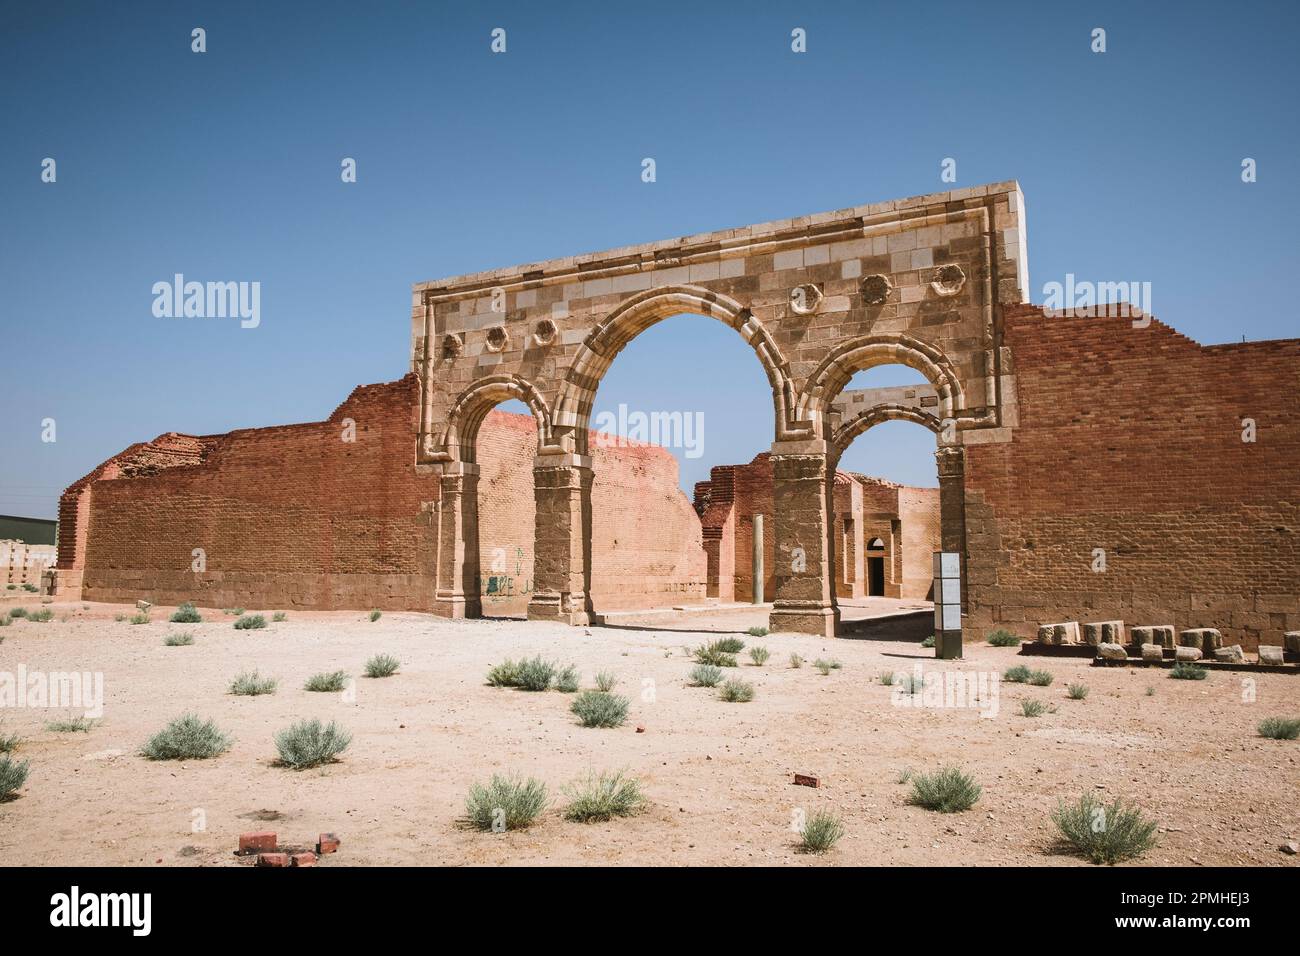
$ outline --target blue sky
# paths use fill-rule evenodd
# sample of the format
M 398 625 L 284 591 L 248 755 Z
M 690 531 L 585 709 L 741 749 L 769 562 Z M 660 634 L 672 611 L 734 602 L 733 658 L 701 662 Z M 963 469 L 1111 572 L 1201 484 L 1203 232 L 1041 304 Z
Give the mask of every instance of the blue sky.
M 356 384 L 391 380 L 406 372 L 412 282 L 949 188 L 938 180 L 942 158 L 957 159 L 958 186 L 1018 178 L 1027 197 L 1030 270 L 1036 301 L 1045 282 L 1065 277 L 1151 281 L 1156 315 L 1204 343 L 1300 336 L 1290 292 L 1297 267 L 1296 3 L 925 3 L 365 3 L 186 3 L 76 4 L 3 2 L 0 14 L 0 335 L 5 396 L 0 425 L 0 512 L 52 517 L 59 490 L 123 447 L 169 430 L 203 433 L 325 417 Z M 699 411 L 705 414 L 705 456 L 684 461 L 683 484 L 706 477 L 708 465 L 748 460 L 772 440 L 767 383 L 750 351 L 720 323 L 684 316 L 647 331 L 613 364 L 596 407 Z M 261 282 L 261 326 L 154 318 L 151 286 L 179 271 L 192 278 Z M 857 440 L 843 466 L 911 483 L 934 484 L 933 439 L 918 427 L 892 422 Z M 358 183 L 340 183 L 341 158 L 357 159 Z M 209 52 L 191 53 L 190 30 L 205 27 Z M 507 29 L 507 53 L 490 53 L 492 28 Z M 1091 29 L 1107 29 L 1107 53 L 1089 51 Z M 1241 183 L 1242 158 L 1258 161 L 1258 183 Z M 807 30 L 808 53 L 790 52 L 793 28 Z M 43 158 L 57 159 L 57 183 L 40 182 Z M 642 158 L 656 159 L 657 183 L 640 181 Z M 41 442 L 42 419 L 56 419 L 57 442 Z

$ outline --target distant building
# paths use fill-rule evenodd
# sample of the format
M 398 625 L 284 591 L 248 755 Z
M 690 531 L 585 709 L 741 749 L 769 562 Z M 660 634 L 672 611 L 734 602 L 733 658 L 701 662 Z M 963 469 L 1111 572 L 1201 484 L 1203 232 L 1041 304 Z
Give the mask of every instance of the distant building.
M 55 564 L 57 555 L 56 546 L 57 522 L 53 520 L 4 515 L 0 515 L 0 579 L 6 587 L 28 585 L 39 588 L 43 571 Z

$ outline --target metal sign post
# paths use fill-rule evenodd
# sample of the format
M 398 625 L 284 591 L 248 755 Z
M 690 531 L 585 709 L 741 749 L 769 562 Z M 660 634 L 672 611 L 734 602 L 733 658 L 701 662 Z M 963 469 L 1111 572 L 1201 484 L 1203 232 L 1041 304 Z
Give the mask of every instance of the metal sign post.
M 935 656 L 939 659 L 956 659 L 962 656 L 961 594 L 960 554 L 953 552 L 934 552 L 933 557 L 933 577 L 935 645 Z

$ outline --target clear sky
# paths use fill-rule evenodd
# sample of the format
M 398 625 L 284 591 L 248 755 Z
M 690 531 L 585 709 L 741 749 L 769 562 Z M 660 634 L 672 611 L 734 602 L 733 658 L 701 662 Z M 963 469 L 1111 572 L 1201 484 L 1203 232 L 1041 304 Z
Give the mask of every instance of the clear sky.
M 1298 268 L 1297 3 L 561 3 L 4 3 L 0 4 L 0 408 L 0 512 L 53 517 L 60 489 L 129 444 L 170 430 L 199 433 L 324 418 L 357 384 L 390 380 L 406 373 L 412 282 L 951 188 L 939 180 L 942 159 L 956 159 L 957 187 L 1018 178 L 1027 197 L 1030 274 L 1036 302 L 1052 279 L 1149 280 L 1157 316 L 1203 343 L 1300 336 L 1294 293 Z M 683 460 L 683 485 L 705 477 L 709 465 L 746 461 L 771 444 L 769 387 L 751 352 L 721 323 L 684 316 L 647 331 L 614 362 L 596 407 L 701 412 L 706 426 L 702 458 Z M 261 282 L 261 325 L 154 317 L 152 285 L 179 272 L 192 279 Z M 934 484 L 933 438 L 917 426 L 890 422 L 856 441 L 843 466 L 915 484 Z M 191 53 L 192 28 L 206 28 L 207 53 Z M 340 181 L 343 157 L 357 160 L 357 183 Z M 792 29 L 807 30 L 807 53 L 791 52 Z M 1258 182 L 1241 182 L 1244 157 L 1257 160 Z M 506 53 L 491 53 L 491 30 L 506 29 Z M 1106 29 L 1106 53 L 1090 51 L 1094 27 Z M 41 182 L 44 158 L 57 160 L 57 182 Z M 656 160 L 657 182 L 641 182 L 643 158 Z M 41 441 L 45 418 L 55 419 L 57 441 Z

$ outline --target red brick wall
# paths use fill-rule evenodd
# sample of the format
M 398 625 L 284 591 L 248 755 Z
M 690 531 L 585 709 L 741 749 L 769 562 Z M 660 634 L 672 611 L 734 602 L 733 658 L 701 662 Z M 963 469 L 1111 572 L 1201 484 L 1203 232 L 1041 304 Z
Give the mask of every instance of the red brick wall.
M 1156 321 L 1143 330 L 1124 318 L 1048 318 L 1035 306 L 1007 310 L 1004 327 L 1015 365 L 1020 420 L 1010 443 L 967 446 L 966 472 L 969 622 L 977 633 L 1002 624 L 1027 637 L 1040 621 L 1121 619 L 1129 623 L 1218 627 L 1234 644 L 1281 643 L 1282 631 L 1300 627 L 1300 339 L 1203 347 Z M 1257 441 L 1242 442 L 1243 417 L 1257 421 Z M 1092 572 L 1093 549 L 1105 550 L 1106 571 Z
M 429 609 L 433 596 L 436 529 L 420 506 L 439 497 L 438 477 L 415 473 L 413 428 L 418 384 L 412 375 L 396 382 L 358 388 L 325 422 L 245 430 L 201 438 L 170 434 L 127 449 L 69 488 L 61 501 L 60 568 L 67 587 L 81 586 L 85 600 L 128 601 L 145 598 L 162 605 L 191 599 L 203 606 Z M 606 609 L 700 600 L 704 593 L 704 559 L 698 519 L 678 487 L 676 461 L 663 449 L 643 446 L 595 450 L 593 597 Z M 486 614 L 524 614 L 531 589 L 534 503 L 531 470 L 537 442 L 530 417 L 492 412 L 479 435 L 481 576 Z M 205 551 L 206 572 L 191 571 L 194 548 Z M 355 421 L 355 442 L 342 441 L 346 419 Z

